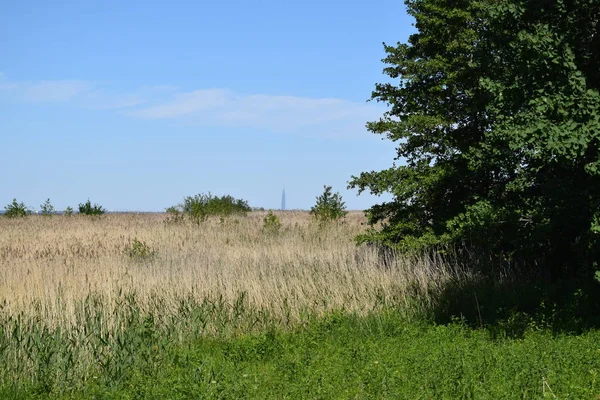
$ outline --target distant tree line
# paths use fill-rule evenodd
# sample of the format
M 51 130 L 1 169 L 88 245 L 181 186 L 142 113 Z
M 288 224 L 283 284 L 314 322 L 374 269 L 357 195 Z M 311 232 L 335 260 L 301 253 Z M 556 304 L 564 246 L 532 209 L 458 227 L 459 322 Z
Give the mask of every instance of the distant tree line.
M 169 216 L 168 221 L 173 222 L 182 221 L 187 218 L 197 223 L 203 222 L 210 216 L 216 216 L 223 218 L 235 215 L 245 215 L 251 211 L 264 211 L 264 208 L 251 208 L 247 201 L 242 199 L 237 199 L 230 195 L 216 196 L 209 192 L 185 197 L 182 203 L 167 208 L 166 211 Z M 316 203 L 310 212 L 317 220 L 324 221 L 338 220 L 346 215 L 345 206 L 339 193 L 332 193 L 332 186 L 325 186 L 323 195 L 317 197 Z M 22 202 L 13 199 L 11 203 L 5 206 L 4 215 L 9 218 L 24 217 L 34 212 Z M 105 208 L 88 200 L 78 205 L 78 213 L 82 215 L 99 216 L 106 212 Z M 51 216 L 57 213 L 49 198 L 40 207 L 40 213 L 45 216 Z M 66 216 L 73 215 L 74 209 L 68 206 L 62 213 Z
M 22 202 L 18 202 L 16 198 L 4 208 L 4 215 L 9 218 L 25 217 L 32 214 L 33 210 L 31 209 Z M 103 215 L 106 211 L 103 207 L 97 204 L 92 204 L 89 199 L 85 202 L 79 204 L 78 211 L 80 215 Z M 44 203 L 40 205 L 40 214 L 44 216 L 51 216 L 57 214 L 57 213 L 49 198 Z M 63 211 L 63 215 L 69 216 L 74 213 L 73 207 L 68 207 Z

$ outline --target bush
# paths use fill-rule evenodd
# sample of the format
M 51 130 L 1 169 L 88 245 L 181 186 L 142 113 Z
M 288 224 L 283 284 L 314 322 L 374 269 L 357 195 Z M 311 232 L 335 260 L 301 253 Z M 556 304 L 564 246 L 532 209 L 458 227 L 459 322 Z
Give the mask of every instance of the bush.
M 263 231 L 270 233 L 274 233 L 279 231 L 281 224 L 279 217 L 276 215 L 270 210 L 263 220 Z
M 340 194 L 339 193 L 331 194 L 332 188 L 333 187 L 324 185 L 324 193 L 316 198 L 316 205 L 311 208 L 310 214 L 321 222 L 334 221 L 344 217 L 348 213 L 345 210 L 345 205 Z
M 49 217 L 55 214 L 55 209 L 51 203 L 49 197 L 44 203 L 40 205 L 41 215 Z
M 210 195 L 199 194 L 194 196 L 188 196 L 184 198 L 184 202 L 181 206 L 184 215 L 187 215 L 190 219 L 199 224 L 207 219 L 208 215 L 208 204 L 210 197 Z
M 66 216 L 72 216 L 74 211 L 72 207 L 68 206 L 64 211 L 63 214 Z
M 105 209 L 101 206 L 97 204 L 92 205 L 92 204 L 88 198 L 87 203 L 83 203 L 79 204 L 79 213 L 83 215 L 87 215 L 94 216 L 101 215 L 105 213 Z
M 13 199 L 12 203 L 11 203 L 5 207 L 5 216 L 11 218 L 24 217 L 31 214 L 31 210 L 22 202 L 18 203 L 16 199 Z
M 204 221 L 210 216 L 219 216 L 223 218 L 233 215 L 244 215 L 251 210 L 246 200 L 236 199 L 231 196 L 227 195 L 220 197 L 209 194 L 198 194 L 194 196 L 185 197 L 183 204 L 179 205 L 179 208 L 171 207 L 171 209 L 179 209 L 192 220 L 197 223 Z
M 139 262 L 142 261 L 150 261 L 155 258 L 157 252 L 144 242 L 134 238 L 130 245 L 126 249 L 126 253 L 129 258 L 133 261 Z

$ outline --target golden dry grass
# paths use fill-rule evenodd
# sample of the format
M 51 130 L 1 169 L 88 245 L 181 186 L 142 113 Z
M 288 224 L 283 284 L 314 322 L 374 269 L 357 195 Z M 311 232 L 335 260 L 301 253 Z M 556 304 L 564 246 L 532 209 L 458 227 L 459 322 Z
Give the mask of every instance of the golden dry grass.
M 423 259 L 397 258 L 392 265 L 383 266 L 376 250 L 365 246 L 357 247 L 353 239 L 365 227 L 363 213 L 350 213 L 343 223 L 324 227 L 311 222 L 308 213 L 300 212 L 277 213 L 283 224 L 278 234 L 267 234 L 262 229 L 265 212 L 253 212 L 248 217 L 234 218 L 222 223 L 217 219 L 207 221 L 199 226 L 191 223 L 165 224 L 165 214 L 133 214 L 107 215 L 100 218 L 55 216 L 51 218 L 36 216 L 20 219 L 0 218 L 0 306 L 6 315 L 37 316 L 49 326 L 71 326 L 76 323 L 77 308 L 86 297 L 93 295 L 101 299 L 108 327 L 115 308 L 127 293 L 134 293 L 141 308 L 147 310 L 155 305 L 157 297 L 166 311 L 177 307 L 181 298 L 195 299 L 218 298 L 232 305 L 243 292 L 250 307 L 276 314 L 287 313 L 295 318 L 303 311 L 319 312 L 342 308 L 353 311 L 369 310 L 383 301 L 398 303 L 414 302 L 415 289 L 425 294 L 442 286 L 453 276 L 441 263 Z M 157 254 L 153 259 L 133 259 L 127 254 L 135 239 L 146 244 Z M 422 307 L 426 307 L 429 296 L 421 296 Z

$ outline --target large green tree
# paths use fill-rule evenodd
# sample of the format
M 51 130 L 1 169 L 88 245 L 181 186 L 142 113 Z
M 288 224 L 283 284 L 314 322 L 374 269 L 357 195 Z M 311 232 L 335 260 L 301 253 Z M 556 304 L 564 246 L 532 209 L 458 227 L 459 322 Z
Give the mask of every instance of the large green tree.
M 388 192 L 393 193 L 393 201 L 374 206 L 367 212 L 371 223 L 383 222 L 382 230 L 369 232 L 363 239 L 383 242 L 404 248 L 420 248 L 443 244 L 451 244 L 487 252 L 512 267 L 542 267 L 551 272 L 573 271 L 590 266 L 600 254 L 600 3 L 596 0 L 490 0 L 478 1 L 410 0 L 405 2 L 409 13 L 415 18 L 417 31 L 407 42 L 386 47 L 385 72 L 394 82 L 377 84 L 372 99 L 386 103 L 390 108 L 379 120 L 367 124 L 372 133 L 383 134 L 396 143 L 399 164 L 383 171 L 364 172 L 352 178 L 349 186 L 377 194 Z

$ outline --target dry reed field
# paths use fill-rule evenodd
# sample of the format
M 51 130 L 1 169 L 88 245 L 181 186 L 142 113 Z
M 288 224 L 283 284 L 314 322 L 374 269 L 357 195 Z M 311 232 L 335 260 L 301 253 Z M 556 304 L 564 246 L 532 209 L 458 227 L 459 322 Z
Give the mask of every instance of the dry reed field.
M 292 328 L 333 310 L 365 313 L 383 306 L 400 306 L 413 313 L 425 311 L 434 295 L 448 280 L 457 278 L 441 263 L 425 259 L 383 258 L 376 248 L 355 245 L 354 237 L 365 228 L 363 213 L 350 213 L 342 223 L 318 224 L 305 212 L 285 212 L 277 214 L 281 220 L 281 228 L 275 231 L 263 228 L 264 212 L 254 212 L 245 217 L 215 218 L 197 224 L 189 221 L 169 222 L 163 214 L 116 214 L 99 217 L 64 216 L 0 219 L 0 383 L 29 382 L 46 391 L 60 386 L 67 391 L 85 384 L 86 380 L 99 374 L 116 380 L 139 359 L 147 364 L 170 346 L 204 337 L 225 337 L 263 330 L 274 325 Z
M 213 219 L 199 225 L 188 222 L 173 224 L 165 223 L 165 216 L 160 214 L 116 214 L 95 218 L 81 216 L 44 218 L 35 216 L 24 219 L 0 219 L 0 302 L 5 315 L 25 315 L 38 317 L 50 326 L 67 327 L 77 322 L 77 308 L 83 300 L 93 295 L 102 300 L 106 321 L 110 325 L 114 309 L 126 295 L 134 293 L 142 309 L 148 312 L 157 298 L 166 310 L 175 309 L 182 299 L 219 299 L 226 304 L 233 304 L 243 292 L 250 307 L 278 314 L 286 312 L 297 318 L 301 311 L 322 311 L 341 308 L 354 311 L 371 309 L 384 299 L 402 302 L 410 289 L 414 290 L 415 285 L 426 290 L 436 290 L 432 285 L 440 285 L 451 277 L 442 266 L 419 260 L 398 259 L 384 266 L 376 250 L 363 246 L 358 248 L 353 239 L 365 227 L 362 212 L 350 213 L 343 223 L 321 226 L 313 222 L 306 212 L 286 212 L 278 214 L 282 222 L 281 230 L 273 233 L 263 231 L 264 212 L 253 212 L 247 217 L 232 218 L 224 221 Z M 136 253 L 135 242 L 144 248 Z

